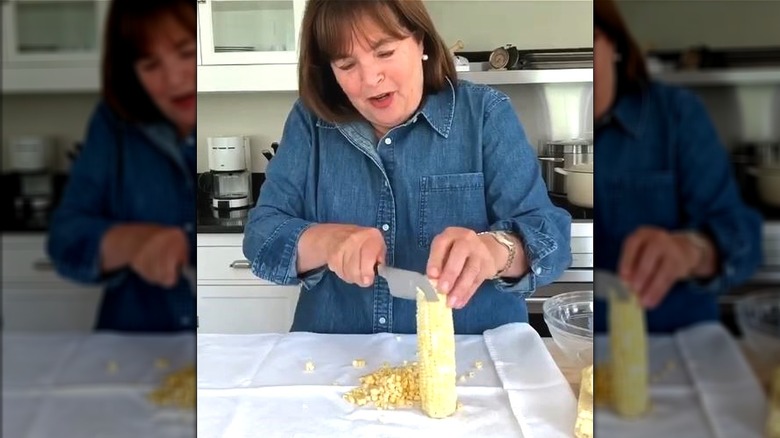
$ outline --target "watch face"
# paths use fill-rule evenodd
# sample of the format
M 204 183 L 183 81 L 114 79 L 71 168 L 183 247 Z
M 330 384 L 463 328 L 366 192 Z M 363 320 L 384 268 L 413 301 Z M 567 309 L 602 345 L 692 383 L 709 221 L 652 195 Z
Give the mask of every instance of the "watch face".
M 498 239 L 502 242 L 508 245 L 512 246 L 514 245 L 514 241 L 509 238 L 509 233 L 504 231 L 497 231 L 495 234 Z
M 499 69 L 506 68 L 509 61 L 509 53 L 505 48 L 501 47 L 494 50 L 491 54 L 489 58 L 489 62 L 491 66 L 495 69 Z

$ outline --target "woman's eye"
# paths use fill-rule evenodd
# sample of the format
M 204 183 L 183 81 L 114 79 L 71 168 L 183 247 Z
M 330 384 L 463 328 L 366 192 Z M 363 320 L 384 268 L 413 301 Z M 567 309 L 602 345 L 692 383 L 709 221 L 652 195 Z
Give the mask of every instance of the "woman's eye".
M 348 64 L 344 64 L 337 66 L 340 70 L 347 71 L 351 69 L 351 68 L 355 65 L 350 63 Z
M 384 51 L 379 53 L 378 56 L 382 58 L 386 58 L 391 56 L 394 54 L 394 50 L 390 50 L 392 51 Z
M 139 69 L 145 71 L 150 71 L 157 67 L 158 63 L 157 61 L 153 60 L 143 60 L 145 61 L 141 61 L 137 64 Z

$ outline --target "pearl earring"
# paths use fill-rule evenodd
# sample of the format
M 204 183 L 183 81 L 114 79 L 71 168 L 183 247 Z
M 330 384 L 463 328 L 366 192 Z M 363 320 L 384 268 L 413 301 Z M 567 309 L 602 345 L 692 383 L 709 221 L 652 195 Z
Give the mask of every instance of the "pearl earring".
M 427 61 L 429 58 L 427 54 L 423 54 L 422 56 L 422 60 L 425 61 Z

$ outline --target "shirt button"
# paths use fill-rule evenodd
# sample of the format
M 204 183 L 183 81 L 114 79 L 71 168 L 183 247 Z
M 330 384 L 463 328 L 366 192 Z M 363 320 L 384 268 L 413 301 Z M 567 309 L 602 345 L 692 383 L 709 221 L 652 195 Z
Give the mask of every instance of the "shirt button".
M 379 323 L 381 324 L 385 324 L 387 320 L 386 319 L 385 317 L 380 317 L 379 319 Z
M 542 271 L 541 267 L 537 267 L 535 268 L 534 269 L 534 273 L 538 275 L 542 273 Z
M 417 119 L 417 116 L 414 116 L 412 120 L 412 123 L 416 123 Z
M 386 138 L 384 142 L 385 142 L 385 144 L 389 145 L 393 142 L 392 141 L 390 138 Z
M 381 227 L 383 231 L 388 231 L 390 227 L 389 226 L 388 224 L 383 224 L 382 227 Z

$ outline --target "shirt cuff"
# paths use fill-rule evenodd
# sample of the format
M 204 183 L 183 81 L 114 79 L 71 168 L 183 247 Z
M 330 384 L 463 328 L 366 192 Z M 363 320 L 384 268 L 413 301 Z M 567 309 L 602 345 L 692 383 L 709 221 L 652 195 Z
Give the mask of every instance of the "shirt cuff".
M 257 277 L 266 279 L 278 285 L 298 285 L 302 279 L 309 289 L 322 277 L 322 273 L 313 271 L 302 278 L 297 274 L 297 246 L 303 232 L 316 223 L 296 218 L 290 218 L 277 227 L 258 252 L 252 263 L 251 270 Z

